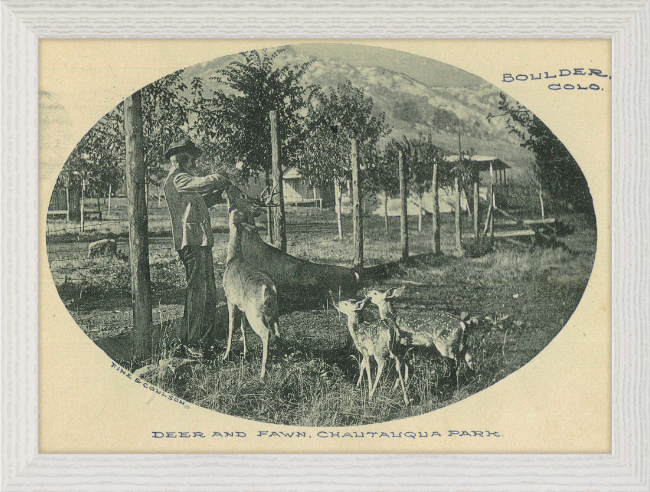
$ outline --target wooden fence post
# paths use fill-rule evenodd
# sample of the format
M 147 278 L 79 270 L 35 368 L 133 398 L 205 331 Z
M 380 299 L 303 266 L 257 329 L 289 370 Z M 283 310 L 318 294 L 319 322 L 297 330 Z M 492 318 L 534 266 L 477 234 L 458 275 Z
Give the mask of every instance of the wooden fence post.
M 152 321 L 151 290 L 150 281 L 148 235 L 147 198 L 145 194 L 145 178 L 146 168 L 143 156 L 143 146 L 144 142 L 142 118 L 141 95 L 140 91 L 136 91 L 132 96 L 126 98 L 124 102 L 124 115 L 126 139 L 126 181 L 130 227 L 129 232 L 129 240 L 130 262 L 132 282 L 132 297 L 134 330 L 134 356 L 140 359 L 150 357 L 152 353 L 151 327 Z
M 353 225 L 354 249 L 354 260 L 353 265 L 356 270 L 360 270 L 363 266 L 363 219 L 361 213 L 361 200 L 359 176 L 358 147 L 358 143 L 356 139 L 351 139 L 351 164 L 352 186 Z
M 475 239 L 478 240 L 479 234 L 478 215 L 479 211 L 479 172 L 477 168 L 473 174 L 474 178 L 473 183 L 473 202 L 474 214 L 473 218 L 474 222 L 474 229 Z
M 408 191 L 408 186 L 407 182 L 408 176 L 408 170 L 404 161 L 403 151 L 399 151 L 398 157 L 399 161 L 399 172 L 400 194 L 401 211 L 400 232 L 401 250 L 402 252 L 401 257 L 403 261 L 407 261 L 409 257 L 408 234 L 408 211 L 407 207 Z
M 277 115 L 276 111 L 270 111 L 271 140 L 272 152 L 272 178 L 273 192 L 277 193 L 274 202 L 277 206 L 274 209 L 274 246 L 284 252 L 287 250 L 286 227 L 283 191 L 283 178 L 282 167 L 280 161 L 280 153 L 278 131 Z
M 438 162 L 437 161 L 433 163 L 432 182 L 432 195 L 433 205 L 432 209 L 433 221 L 433 252 L 436 256 L 441 253 L 440 235 L 440 219 L 439 196 L 438 182 L 439 172 Z
M 266 209 L 267 229 L 267 242 L 270 244 L 274 244 L 273 217 L 273 213 L 270 207 Z M 271 183 L 271 179 L 268 171 L 266 171 L 265 174 L 266 181 L 266 185 L 267 189 L 271 189 L 272 184 Z
M 66 221 L 69 222 L 70 220 L 70 202 L 69 187 L 66 183 L 65 189 L 66 195 Z
M 455 195 L 455 230 L 456 246 L 459 251 L 462 251 L 462 247 L 461 212 L 461 197 L 460 180 L 457 174 L 454 179 Z
M 335 209 L 337 217 L 337 221 L 338 239 L 341 240 L 343 239 L 342 230 L 342 197 L 341 182 L 339 178 L 336 178 L 334 183 L 335 191 Z
M 82 180 L 81 196 L 80 203 L 80 226 L 81 232 L 85 232 L 85 176 Z
M 389 200 L 388 192 L 384 190 L 384 217 L 385 233 L 387 236 L 389 232 L 388 215 L 388 198 Z
M 493 165 L 490 161 L 490 174 L 489 195 L 490 203 L 493 209 L 495 207 L 494 184 L 494 176 Z M 489 233 L 491 238 L 495 237 L 494 236 L 494 213 L 490 216 L 489 225 Z

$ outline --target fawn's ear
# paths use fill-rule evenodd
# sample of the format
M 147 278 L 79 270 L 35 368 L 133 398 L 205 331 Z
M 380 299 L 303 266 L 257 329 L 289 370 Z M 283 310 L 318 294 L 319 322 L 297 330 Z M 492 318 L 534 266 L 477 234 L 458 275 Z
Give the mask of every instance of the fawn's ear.
M 389 291 L 388 296 L 387 294 L 387 299 L 393 299 L 399 297 L 404 292 L 405 288 L 405 285 L 401 287 L 392 289 L 392 292 Z
M 359 311 L 363 310 L 367 302 L 370 301 L 371 298 L 367 297 L 355 303 L 355 311 Z
M 330 289 L 329 293 L 332 304 L 336 310 L 340 312 L 340 311 L 339 307 L 334 298 L 334 296 L 331 290 Z

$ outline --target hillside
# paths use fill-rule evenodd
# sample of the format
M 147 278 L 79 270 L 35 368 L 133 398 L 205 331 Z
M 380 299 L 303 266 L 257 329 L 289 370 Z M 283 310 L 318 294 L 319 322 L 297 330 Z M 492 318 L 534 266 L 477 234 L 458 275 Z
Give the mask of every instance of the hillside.
M 463 150 L 472 149 L 475 154 L 497 156 L 513 167 L 512 178 L 519 180 L 528 175 L 533 158 L 532 154 L 521 148 L 517 137 L 508 133 L 504 119 L 498 118 L 487 121 L 487 113 L 498 113 L 499 90 L 481 79 L 448 65 L 412 55 L 407 55 L 408 64 L 400 65 L 394 51 L 390 50 L 392 58 L 374 57 L 395 69 L 406 68 L 413 76 L 398 72 L 384 66 L 368 65 L 370 57 L 365 57 L 362 63 L 354 65 L 348 62 L 364 48 L 356 46 L 353 54 L 346 57 L 317 58 L 313 53 L 314 49 L 300 47 L 287 47 L 286 51 L 276 58 L 277 65 L 304 63 L 309 60 L 314 60 L 304 79 L 306 84 L 316 84 L 326 89 L 333 88 L 347 80 L 373 98 L 376 111 L 385 113 L 387 122 L 393 129 L 389 138 L 431 133 L 435 143 L 449 152 L 458 152 L 458 133 L 461 133 L 461 145 Z M 240 57 L 236 55 L 214 60 L 187 68 L 184 74 L 188 81 L 195 77 L 201 77 L 209 89 L 218 89 L 217 83 L 209 78 L 218 70 Z M 413 58 L 421 60 L 426 69 L 416 70 Z M 434 83 L 443 85 L 429 85 L 429 79 Z

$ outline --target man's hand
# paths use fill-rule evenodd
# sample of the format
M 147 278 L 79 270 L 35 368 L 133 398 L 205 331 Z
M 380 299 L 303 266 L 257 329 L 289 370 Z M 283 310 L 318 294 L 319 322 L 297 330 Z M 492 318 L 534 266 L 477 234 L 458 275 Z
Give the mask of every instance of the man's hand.
M 212 189 L 208 193 L 202 194 L 207 207 L 209 208 L 213 206 L 217 203 L 221 201 L 222 195 L 224 191 L 233 185 L 230 180 L 221 174 L 214 173 L 206 176 L 208 178 L 212 181 Z

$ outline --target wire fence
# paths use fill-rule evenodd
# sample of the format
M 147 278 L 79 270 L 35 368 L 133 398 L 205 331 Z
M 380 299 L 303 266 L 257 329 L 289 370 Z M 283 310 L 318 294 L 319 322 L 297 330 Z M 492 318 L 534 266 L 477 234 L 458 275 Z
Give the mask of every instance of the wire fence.
M 117 335 L 131 329 L 133 325 L 131 301 L 131 278 L 128 241 L 129 221 L 122 218 L 108 218 L 101 221 L 86 220 L 82 232 L 81 223 L 58 219 L 47 220 L 47 252 L 51 274 L 60 297 L 79 326 L 93 339 Z M 173 319 L 182 316 L 185 284 L 185 274 L 183 266 L 176 252 L 170 235 L 171 227 L 169 218 L 154 215 L 150 221 L 149 257 L 152 281 L 152 323 L 163 326 Z M 113 239 L 114 243 L 97 247 L 90 246 L 95 241 L 107 238 Z
M 124 218 L 86 221 L 82 232 L 80 223 L 56 218 L 48 221 L 46 240 L 50 271 L 60 297 L 75 320 L 85 333 L 94 339 L 118 335 L 133 328 L 133 317 L 131 303 L 131 275 L 129 259 L 129 221 Z M 149 257 L 152 294 L 152 323 L 161 330 L 173 320 L 182 317 L 186 284 L 185 270 L 172 241 L 170 218 L 155 216 L 149 219 Z M 308 236 L 328 230 L 335 236 L 336 222 L 329 219 L 322 212 L 302 210 L 287 218 L 288 232 Z M 225 265 L 228 235 L 225 209 L 213 212 L 212 222 L 215 244 L 213 249 L 216 283 L 219 291 L 221 283 L 221 274 Z M 94 250 L 91 244 L 96 241 L 109 238 L 116 242 L 100 250 Z M 261 236 L 266 239 L 265 216 L 258 220 Z
M 121 218 L 104 214 L 104 220 L 87 220 L 82 231 L 80 223 L 56 218 L 47 221 L 47 251 L 52 277 L 62 299 L 78 324 L 93 338 L 116 334 L 132 327 L 131 295 L 131 276 L 129 260 L 129 220 L 125 219 L 126 211 L 113 208 L 113 212 L 121 214 Z M 149 258 L 152 289 L 153 323 L 159 325 L 182 315 L 186 282 L 184 269 L 171 239 L 171 224 L 166 209 L 153 208 L 149 221 Z M 330 256 L 340 263 L 342 258 L 352 258 L 351 241 L 335 241 L 337 230 L 336 219 L 333 211 L 311 209 L 297 211 L 287 214 L 287 228 L 291 254 L 327 263 Z M 385 261 L 393 251 L 398 254 L 397 231 L 392 245 L 383 233 L 383 218 L 377 215 L 375 237 L 371 227 L 366 230 L 366 259 Z M 214 262 L 217 287 L 224 265 L 228 236 L 225 210 L 213 211 L 212 224 L 215 233 Z M 537 191 L 519 189 L 517 194 L 509 194 L 508 201 L 510 206 L 528 207 L 526 215 L 539 214 L 539 195 Z M 429 251 L 429 238 L 426 232 L 412 237 L 412 253 L 417 254 L 420 241 L 422 252 Z M 115 239 L 114 247 L 91 252 L 90 243 L 105 238 Z M 344 222 L 344 236 L 350 237 L 351 223 L 347 216 Z M 258 224 L 262 226 L 259 236 L 266 237 L 265 218 L 260 217 Z M 447 232 L 444 238 L 451 244 L 452 238 Z M 391 224 L 391 233 L 398 230 Z M 416 220 L 411 220 L 411 227 L 415 226 Z

